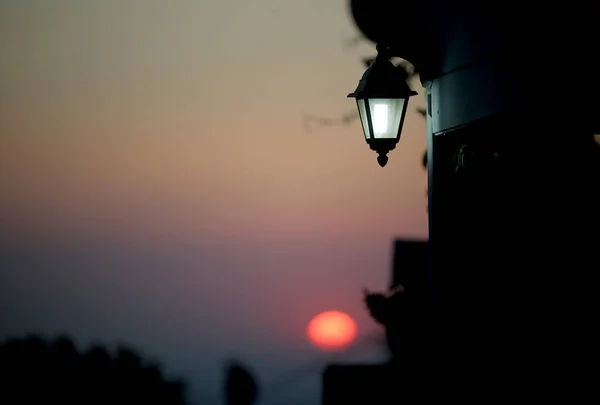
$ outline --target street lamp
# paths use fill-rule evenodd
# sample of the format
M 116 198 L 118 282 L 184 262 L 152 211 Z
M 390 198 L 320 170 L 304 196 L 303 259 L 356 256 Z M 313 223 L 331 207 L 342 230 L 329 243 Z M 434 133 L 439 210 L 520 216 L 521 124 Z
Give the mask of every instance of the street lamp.
M 409 88 L 406 82 L 407 75 L 403 69 L 393 65 L 390 60 L 391 55 L 388 48 L 378 44 L 377 48 L 378 54 L 375 60 L 367 69 L 363 75 L 355 91 L 347 96 L 356 99 L 359 113 L 366 141 L 372 150 L 378 153 L 377 160 L 381 167 L 385 166 L 388 160 L 387 153 L 394 149 L 399 140 L 408 104 L 409 97 L 418 94 Z

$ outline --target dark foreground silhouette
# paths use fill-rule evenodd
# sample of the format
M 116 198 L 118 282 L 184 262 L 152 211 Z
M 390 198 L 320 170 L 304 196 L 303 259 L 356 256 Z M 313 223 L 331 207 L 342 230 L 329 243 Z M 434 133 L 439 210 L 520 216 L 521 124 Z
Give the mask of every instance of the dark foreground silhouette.
M 231 362 L 226 369 L 225 396 L 227 405 L 251 405 L 255 403 L 258 398 L 259 392 L 257 382 L 250 372 L 243 366 L 236 362 Z
M 54 341 L 47 341 L 37 337 L 8 340 L 0 346 L 0 363 L 2 379 L 2 388 L 0 402 L 5 405 L 18 404 L 52 403 L 73 404 L 92 403 L 169 404 L 185 404 L 184 384 L 177 380 L 168 380 L 163 376 L 159 366 L 144 362 L 134 351 L 124 348 L 118 349 L 113 356 L 104 347 L 95 347 L 86 352 L 79 352 L 69 338 L 60 338 Z

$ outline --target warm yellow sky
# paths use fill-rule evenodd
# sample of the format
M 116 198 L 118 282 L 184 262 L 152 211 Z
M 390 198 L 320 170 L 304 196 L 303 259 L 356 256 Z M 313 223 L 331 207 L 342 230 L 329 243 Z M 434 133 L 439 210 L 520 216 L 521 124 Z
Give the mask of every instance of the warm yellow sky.
M 113 291 L 115 303 L 133 288 L 140 297 L 140 304 L 127 303 L 129 310 L 155 305 L 155 294 L 188 298 L 162 304 L 170 309 L 164 317 L 192 313 L 215 330 L 236 330 L 226 319 L 252 319 L 245 326 L 279 328 L 275 338 L 302 343 L 304 323 L 318 311 L 334 307 L 350 312 L 358 321 L 359 333 L 373 327 L 360 302 L 360 287 L 382 288 L 388 283 L 392 236 L 426 236 L 426 177 L 420 163 L 425 146 L 425 121 L 416 113 L 409 114 L 400 143 L 384 169 L 378 166 L 375 153 L 368 149 L 358 122 L 344 128 L 316 128 L 310 133 L 303 131 L 302 114 L 337 116 L 354 110 L 355 104 L 345 96 L 354 89 L 364 70 L 360 58 L 375 53 L 371 45 L 348 49 L 343 44 L 356 34 L 344 1 L 138 0 L 5 0 L 0 3 L 0 243 L 20 246 L 27 257 L 39 254 L 38 248 L 60 257 L 68 279 L 102 284 L 115 274 L 129 273 L 132 286 Z M 13 331 L 1 329 L 1 334 L 57 327 L 35 315 L 24 315 L 26 298 L 37 295 L 21 277 L 25 268 L 5 266 L 0 284 L 8 288 L 4 314 L 20 321 Z M 84 263 L 101 263 L 100 254 L 129 256 L 132 244 L 152 262 L 177 263 L 177 269 L 155 269 L 152 277 L 139 274 L 139 267 L 97 274 Z M 91 322 L 84 328 L 58 310 L 43 318 L 82 332 L 84 338 L 98 336 L 103 329 Z M 82 308 L 105 307 L 85 294 L 65 293 L 48 278 L 48 296 L 68 296 Z M 104 337 L 140 339 L 141 331 L 128 324 Z M 256 304 L 242 308 L 229 302 L 225 291 L 234 295 L 243 292 Z M 213 298 L 220 312 L 194 301 L 194 296 Z M 226 351 L 216 339 L 201 343 L 215 353 Z M 423 91 L 416 82 L 413 87 L 420 93 L 409 108 L 423 104 Z M 145 321 L 161 325 L 156 311 L 147 311 Z M 277 310 L 262 302 L 268 293 L 277 301 Z M 160 338 L 139 343 L 162 350 Z M 35 279 L 39 267 L 25 270 Z M 71 258 L 83 249 L 86 253 L 81 260 Z M 41 259 L 44 265 L 59 266 L 50 259 Z M 190 330 L 186 342 L 199 337 Z

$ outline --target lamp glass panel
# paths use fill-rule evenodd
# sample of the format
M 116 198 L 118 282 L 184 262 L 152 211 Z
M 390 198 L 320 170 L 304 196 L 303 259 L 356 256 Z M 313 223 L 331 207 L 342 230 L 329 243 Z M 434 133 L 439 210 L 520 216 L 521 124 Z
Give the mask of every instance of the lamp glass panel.
M 397 137 L 399 133 L 399 128 L 400 122 L 405 105 L 406 99 L 368 99 L 372 122 L 373 132 L 373 137 L 376 139 L 392 139 Z
M 363 127 L 363 131 L 366 139 L 370 139 L 372 137 L 370 133 L 369 132 L 369 128 L 367 116 L 366 106 L 365 99 L 357 99 L 357 104 L 359 112 L 361 122 Z

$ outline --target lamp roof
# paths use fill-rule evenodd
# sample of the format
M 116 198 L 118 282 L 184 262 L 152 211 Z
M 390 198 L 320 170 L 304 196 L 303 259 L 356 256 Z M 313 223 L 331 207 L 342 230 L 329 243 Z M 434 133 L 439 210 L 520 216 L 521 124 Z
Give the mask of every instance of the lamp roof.
M 358 99 L 371 98 L 407 98 L 418 93 L 411 90 L 406 81 L 407 77 L 406 73 L 403 69 L 392 64 L 388 57 L 382 57 L 380 53 L 376 59 L 367 69 L 360 80 L 356 90 L 347 96 Z

